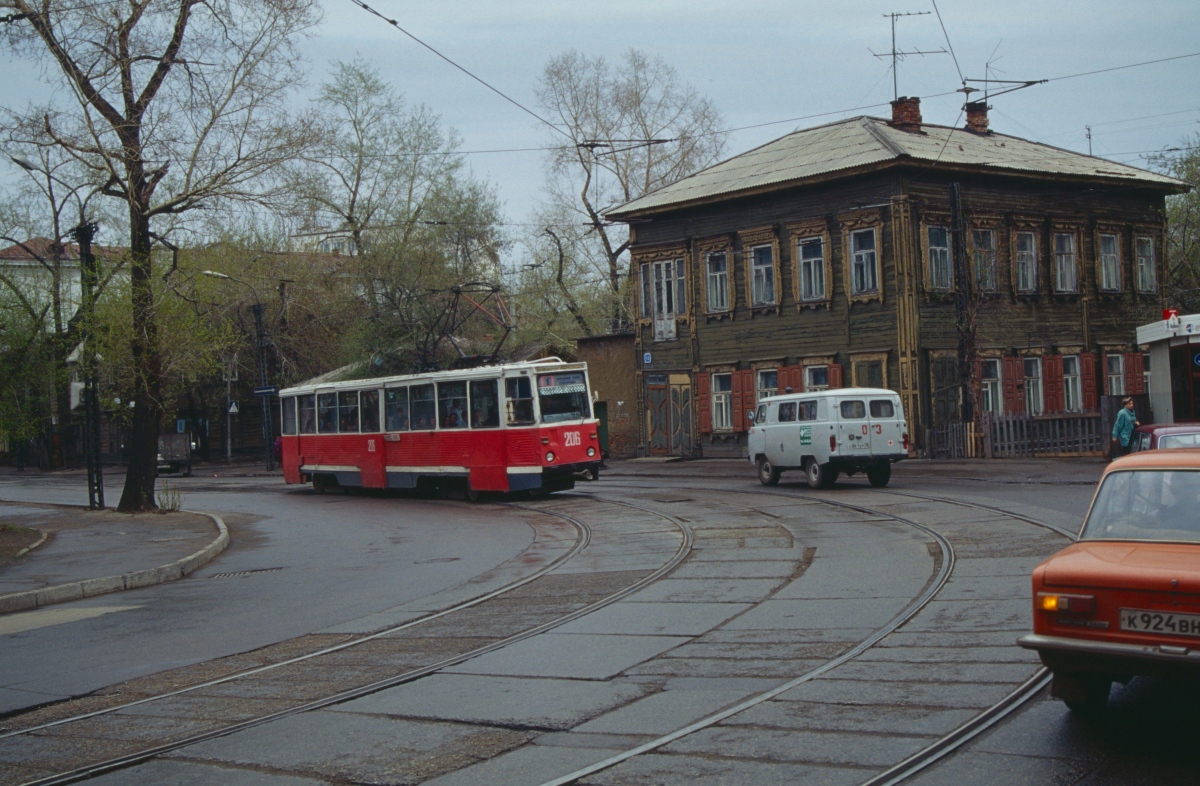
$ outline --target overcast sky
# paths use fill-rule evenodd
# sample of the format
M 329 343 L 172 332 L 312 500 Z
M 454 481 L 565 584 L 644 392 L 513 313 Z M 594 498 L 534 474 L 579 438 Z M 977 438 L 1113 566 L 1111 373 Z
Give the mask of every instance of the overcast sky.
M 872 56 L 891 49 L 889 12 L 933 11 L 931 0 L 725 0 L 608 0 L 600 3 L 557 0 L 367 0 L 374 8 L 523 104 L 535 106 L 534 87 L 548 57 L 569 49 L 617 58 L 631 46 L 662 57 L 722 111 L 730 127 L 775 123 L 730 134 L 727 150 L 730 156 L 794 130 L 858 114 L 888 115 L 886 104 L 893 96 L 889 61 Z M 939 7 L 963 76 L 981 78 L 990 56 L 995 77 L 1011 79 L 1047 79 L 1200 51 L 1200 3 L 1195 0 L 1004 0 L 940 0 Z M 1085 126 L 1091 124 L 1094 153 L 1138 166 L 1144 153 L 1180 143 L 1200 122 L 1200 56 L 1095 75 L 1054 81 L 993 99 L 992 129 L 1086 153 Z M 322 0 L 326 18 L 316 37 L 304 45 L 315 84 L 323 78 L 332 59 L 366 58 L 413 103 L 425 103 L 461 134 L 465 151 L 534 147 L 550 142 L 549 130 L 348 0 Z M 496 185 L 510 222 L 520 224 L 539 195 L 542 153 L 469 154 L 471 169 Z M 899 66 L 899 94 L 928 97 L 961 87 L 954 60 L 946 53 L 905 59 Z M 900 18 L 897 28 L 898 48 L 934 50 L 947 47 L 936 15 Z M 8 63 L 9 78 L 0 85 L 0 104 L 19 106 L 38 90 L 35 73 L 24 64 Z M 923 99 L 924 120 L 942 124 L 960 123 L 961 94 Z M 841 113 L 802 121 L 794 119 L 831 112 Z

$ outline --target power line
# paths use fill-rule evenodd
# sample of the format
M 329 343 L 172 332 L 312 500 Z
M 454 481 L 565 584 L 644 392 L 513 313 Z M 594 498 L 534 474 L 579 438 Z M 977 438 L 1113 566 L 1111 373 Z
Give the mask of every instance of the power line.
M 549 127 L 562 136 L 573 139 L 568 133 L 501 91 L 467 69 L 400 26 L 396 20 L 386 17 L 362 0 L 349 0 L 349 1 L 389 24 L 408 37 L 502 98 Z
M 1058 81 L 1119 70 L 1189 58 L 1200 56 L 1200 52 L 1193 53 L 1146 61 L 1119 66 L 1095 70 L 1068 75 L 1054 77 L 1044 80 L 1046 82 Z

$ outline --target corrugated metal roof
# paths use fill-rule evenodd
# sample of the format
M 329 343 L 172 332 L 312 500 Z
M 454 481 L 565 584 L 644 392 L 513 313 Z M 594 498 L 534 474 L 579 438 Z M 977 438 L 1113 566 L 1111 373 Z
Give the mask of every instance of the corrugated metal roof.
M 922 124 L 921 133 L 898 130 L 884 120 L 870 117 L 856 117 L 819 127 L 798 131 L 715 165 L 665 187 L 606 212 L 607 217 L 616 218 L 752 190 L 761 190 L 799 184 L 808 179 L 905 158 L 918 163 L 980 167 L 1005 172 L 1076 177 L 1118 178 L 1173 189 L 1186 187 L 1182 181 L 1130 166 L 994 132 L 984 135 L 962 129 Z

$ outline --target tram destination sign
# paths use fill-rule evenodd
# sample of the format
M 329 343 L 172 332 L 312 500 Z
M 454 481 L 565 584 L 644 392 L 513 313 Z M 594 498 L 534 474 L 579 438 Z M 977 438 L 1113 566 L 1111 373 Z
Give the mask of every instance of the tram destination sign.
M 278 386 L 262 386 L 254 388 L 254 395 L 258 397 L 276 395 L 278 392 Z

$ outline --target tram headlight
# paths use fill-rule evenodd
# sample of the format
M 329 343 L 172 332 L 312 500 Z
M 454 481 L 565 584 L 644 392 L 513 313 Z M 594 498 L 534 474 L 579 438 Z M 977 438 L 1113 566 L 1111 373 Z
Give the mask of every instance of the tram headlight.
M 590 457 L 594 457 L 596 453 L 595 448 L 593 447 L 588 447 L 587 452 L 587 456 Z
M 549 451 L 546 453 L 545 460 L 548 462 L 553 462 L 555 458 L 555 455 L 553 451 Z

